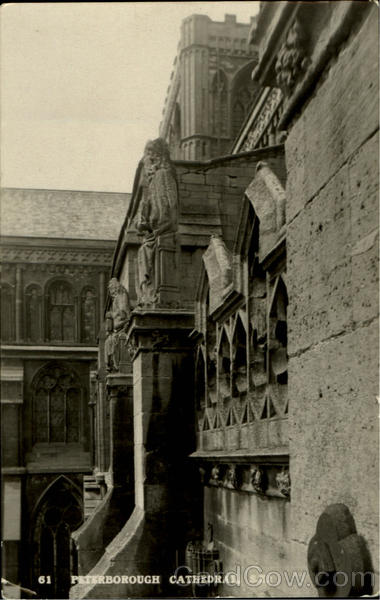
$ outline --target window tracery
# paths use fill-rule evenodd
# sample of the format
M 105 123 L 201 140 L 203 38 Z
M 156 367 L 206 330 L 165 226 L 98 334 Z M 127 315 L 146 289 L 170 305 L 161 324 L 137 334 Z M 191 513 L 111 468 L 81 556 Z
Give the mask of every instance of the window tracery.
M 76 443 L 80 441 L 82 390 L 79 380 L 75 373 L 56 363 L 45 366 L 37 375 L 32 385 L 33 393 L 33 435 L 34 443 L 54 443 L 58 442 L 65 443 Z
M 72 288 L 68 282 L 59 280 L 52 283 L 49 288 L 48 293 L 48 334 L 49 340 L 58 342 L 69 341 L 75 341 L 76 323 L 76 311 L 75 300 Z

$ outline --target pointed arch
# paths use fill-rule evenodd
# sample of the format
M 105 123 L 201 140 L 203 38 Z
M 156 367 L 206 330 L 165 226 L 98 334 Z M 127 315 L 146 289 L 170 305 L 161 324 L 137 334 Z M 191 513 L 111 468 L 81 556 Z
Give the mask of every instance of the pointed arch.
M 198 410 L 204 409 L 206 405 L 206 390 L 205 363 L 203 351 L 200 344 L 197 352 L 195 374 L 196 372 L 195 391 L 195 403 Z
M 231 396 L 231 391 L 230 387 L 231 383 L 231 353 L 230 342 L 225 327 L 223 326 L 220 337 L 218 352 L 218 384 L 219 396 L 224 400 Z
M 32 587 L 39 592 L 39 598 L 66 598 L 71 584 L 70 579 L 72 560 L 70 535 L 83 523 L 83 506 L 81 490 L 65 475 L 60 475 L 47 486 L 37 502 L 32 516 L 31 545 L 33 561 L 32 568 Z M 50 577 L 50 584 L 40 584 L 38 578 L 41 573 Z
M 237 314 L 235 323 L 232 347 L 233 372 L 232 383 L 232 396 L 238 396 L 246 392 L 248 387 L 247 374 L 247 333 L 240 314 Z
M 286 286 L 281 276 L 278 276 L 275 282 L 271 298 L 269 310 L 269 339 L 270 361 L 270 377 L 272 382 L 276 382 L 280 384 L 287 384 L 287 312 L 288 298 Z

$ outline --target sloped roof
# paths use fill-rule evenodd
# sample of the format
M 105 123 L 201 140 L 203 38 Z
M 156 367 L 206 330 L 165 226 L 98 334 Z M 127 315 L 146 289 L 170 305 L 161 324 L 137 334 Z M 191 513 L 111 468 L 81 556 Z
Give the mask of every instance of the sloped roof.
M 129 203 L 131 194 L 125 193 L 97 192 L 35 189 L 3 188 L 1 192 L 1 211 L 0 232 L 2 236 L 63 238 L 72 239 L 117 240 Z

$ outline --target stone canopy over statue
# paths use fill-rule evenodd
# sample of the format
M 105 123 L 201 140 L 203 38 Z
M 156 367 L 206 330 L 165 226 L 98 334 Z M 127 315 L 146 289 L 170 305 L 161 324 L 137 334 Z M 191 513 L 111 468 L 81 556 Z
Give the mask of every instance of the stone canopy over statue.
M 144 184 L 142 197 L 135 220 L 135 226 L 139 235 L 143 236 L 142 242 L 137 255 L 137 284 L 138 306 L 143 307 L 176 306 L 178 294 L 177 278 L 178 262 L 177 240 L 178 222 L 178 189 L 175 169 L 170 157 L 169 149 L 165 140 L 159 138 L 146 144 L 143 160 L 143 174 Z

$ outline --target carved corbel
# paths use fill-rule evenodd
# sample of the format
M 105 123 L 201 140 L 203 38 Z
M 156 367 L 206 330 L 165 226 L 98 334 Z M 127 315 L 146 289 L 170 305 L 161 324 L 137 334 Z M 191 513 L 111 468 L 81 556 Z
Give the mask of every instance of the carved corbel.
M 229 464 L 227 468 L 224 480 L 224 487 L 228 488 L 229 489 L 237 489 L 236 465 L 232 464 Z
M 291 484 L 289 470 L 285 468 L 283 468 L 276 476 L 276 482 L 279 492 L 284 496 L 288 498 L 290 497 Z
M 214 465 L 211 470 L 211 473 L 209 481 L 209 485 L 215 486 L 219 486 L 221 485 L 220 474 L 220 469 L 219 465 Z

